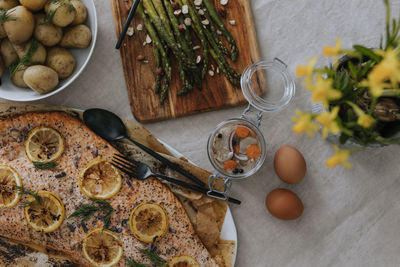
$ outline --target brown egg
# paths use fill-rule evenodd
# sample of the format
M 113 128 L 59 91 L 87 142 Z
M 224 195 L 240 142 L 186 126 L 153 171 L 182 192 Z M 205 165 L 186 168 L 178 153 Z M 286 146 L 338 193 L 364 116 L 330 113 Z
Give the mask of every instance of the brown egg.
M 282 220 L 292 220 L 296 219 L 302 215 L 304 209 L 302 201 L 298 197 L 297 195 L 290 191 L 286 189 L 275 189 L 269 193 L 266 199 L 266 206 L 269 212 L 275 217 Z
M 275 154 L 274 163 L 274 167 L 275 171 L 281 180 L 289 184 L 295 184 L 300 182 L 304 178 L 307 169 L 305 160 L 303 156 L 296 148 L 289 146 L 283 146 L 279 148 Z

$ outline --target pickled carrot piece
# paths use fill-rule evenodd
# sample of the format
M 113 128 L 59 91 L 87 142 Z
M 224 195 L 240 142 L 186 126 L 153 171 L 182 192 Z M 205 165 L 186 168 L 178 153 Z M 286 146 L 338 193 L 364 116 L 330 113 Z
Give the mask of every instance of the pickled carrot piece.
M 234 153 L 237 155 L 241 154 L 240 153 L 240 145 L 236 144 L 234 147 Z
M 227 160 L 229 161 L 224 162 L 224 169 L 226 170 L 230 170 L 236 168 L 238 165 L 236 161 L 232 160 Z
M 252 144 L 254 145 L 249 145 L 246 150 L 246 155 L 247 153 L 248 158 L 257 159 L 259 156 L 260 158 L 261 153 L 260 148 L 256 145 Z
M 236 131 L 237 132 L 235 132 L 238 137 L 242 138 L 242 139 L 247 137 L 248 136 L 250 132 L 248 128 L 243 126 L 239 126 L 241 125 L 237 126 Z

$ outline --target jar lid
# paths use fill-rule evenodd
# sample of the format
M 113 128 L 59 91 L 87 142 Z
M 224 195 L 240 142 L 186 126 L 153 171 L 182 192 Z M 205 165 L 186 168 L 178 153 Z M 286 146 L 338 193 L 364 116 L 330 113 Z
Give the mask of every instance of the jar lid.
M 249 66 L 242 75 L 241 82 L 242 92 L 250 105 L 262 112 L 274 112 L 279 111 L 288 105 L 295 95 L 295 83 L 287 71 L 287 65 L 276 57 L 273 61 L 259 61 Z

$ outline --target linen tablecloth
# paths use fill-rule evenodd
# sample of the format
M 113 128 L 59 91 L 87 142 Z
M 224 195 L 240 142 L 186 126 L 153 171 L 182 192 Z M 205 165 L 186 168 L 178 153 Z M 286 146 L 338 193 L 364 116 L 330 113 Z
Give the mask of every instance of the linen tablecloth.
M 245 180 L 234 182 L 232 195 L 244 201 L 241 206 L 232 205 L 231 209 L 237 226 L 239 242 L 236 267 L 259 266 L 400 266 L 400 152 L 397 146 L 363 151 L 351 157 L 354 167 L 351 171 L 338 167 L 329 171 L 325 166 L 325 161 L 333 152 L 331 144 L 318 138 L 311 139 L 292 133 L 290 118 L 297 108 L 308 109 L 309 95 L 302 87 L 300 81 L 296 80 L 297 90 L 296 97 L 287 109 L 278 113 L 265 114 L 261 128 L 267 142 L 268 155 L 265 164 L 257 174 Z M 372 47 L 378 46 L 381 34 L 384 30 L 384 7 L 381 0 L 252 0 L 252 4 L 262 56 L 267 60 L 278 57 L 288 64 L 290 73 L 294 75 L 296 65 L 303 64 L 314 55 L 321 55 L 323 45 L 334 45 L 337 36 L 341 37 L 345 48 L 357 43 Z M 114 49 L 116 38 L 109 0 L 95 0 L 99 22 L 98 39 L 93 56 L 85 71 L 69 88 L 58 94 L 39 103 L 59 105 L 81 109 L 99 107 L 111 110 L 123 117 L 133 119 L 129 106 L 127 94 L 119 52 Z M 209 133 L 220 121 L 240 115 L 245 107 L 239 107 L 184 118 L 145 125 L 154 135 L 162 139 L 204 168 L 212 169 L 206 154 L 206 144 Z M 306 178 L 298 185 L 287 185 L 278 179 L 272 165 L 274 153 L 281 145 L 291 145 L 299 149 L 305 156 L 308 166 Z M 266 211 L 265 200 L 267 193 L 278 187 L 289 188 L 301 198 L 305 207 L 304 214 L 297 221 L 285 222 L 274 218 Z M 393 14 L 399 14 L 400 0 L 392 0 Z M 320 58 L 319 64 L 327 64 L 329 60 Z

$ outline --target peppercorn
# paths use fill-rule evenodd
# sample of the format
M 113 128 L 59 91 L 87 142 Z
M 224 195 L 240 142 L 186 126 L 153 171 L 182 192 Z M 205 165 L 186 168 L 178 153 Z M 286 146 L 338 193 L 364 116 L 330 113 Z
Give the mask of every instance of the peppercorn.
M 242 173 L 245 171 L 243 169 L 239 169 L 239 173 L 243 174 Z
M 218 138 L 222 138 L 223 136 L 220 132 L 217 136 Z
M 236 168 L 235 169 L 234 168 L 232 172 L 234 173 L 232 174 L 237 174 L 239 171 L 240 170 Z

